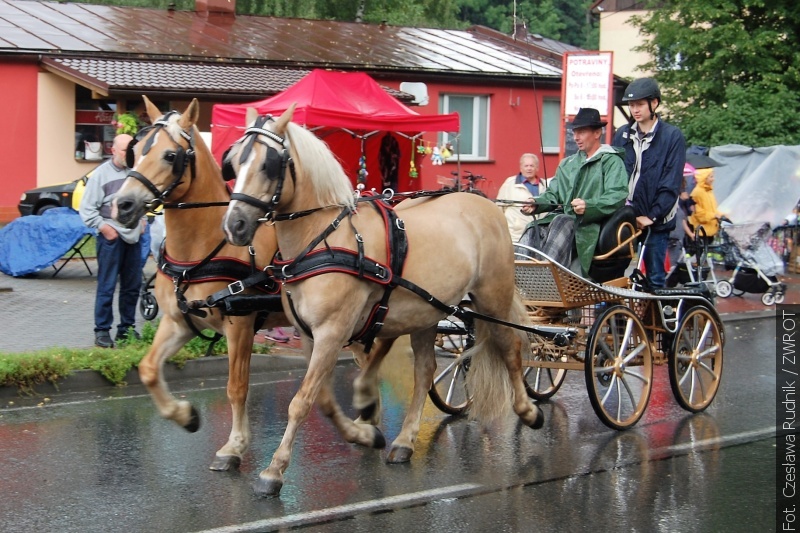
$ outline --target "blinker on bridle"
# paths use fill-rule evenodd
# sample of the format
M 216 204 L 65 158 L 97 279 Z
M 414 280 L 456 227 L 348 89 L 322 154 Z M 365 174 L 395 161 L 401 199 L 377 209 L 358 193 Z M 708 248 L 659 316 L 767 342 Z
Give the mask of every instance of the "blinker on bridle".
M 132 177 L 141 183 L 154 195 L 154 199 L 146 204 L 149 210 L 155 209 L 162 205 L 175 188 L 182 183 L 181 179 L 186 170 L 187 166 L 191 167 L 192 174 L 194 174 L 195 153 L 194 134 L 193 129 L 190 134 L 181 129 L 179 134 L 189 145 L 189 149 L 185 150 L 166 130 L 171 116 L 178 113 L 175 111 L 171 111 L 164 115 L 151 126 L 143 130 L 130 142 L 126 151 L 126 164 L 129 168 L 127 176 Z M 171 184 L 162 192 L 144 175 L 132 169 L 135 163 L 134 147 L 142 138 L 147 137 L 141 154 L 147 156 L 151 149 L 158 129 L 163 129 L 169 138 L 177 147 L 174 156 L 172 172 L 174 178 Z M 151 135 L 147 136 L 152 130 L 157 130 Z
M 289 168 L 293 182 L 295 182 L 295 170 L 294 163 L 286 146 L 286 139 L 263 127 L 269 121 L 274 121 L 270 115 L 265 115 L 257 118 L 253 126 L 246 129 L 243 137 L 236 143 L 244 143 L 239 154 L 239 165 L 244 164 L 249 157 L 256 142 L 266 147 L 267 153 L 262 168 L 268 179 L 277 181 L 276 188 L 271 199 L 267 202 L 243 193 L 231 193 L 231 200 L 238 200 L 263 210 L 267 213 L 271 212 L 280 200 L 285 179 L 286 168 Z M 260 139 L 262 135 L 279 144 L 283 148 L 281 153 Z M 230 165 L 229 160 L 225 164 Z

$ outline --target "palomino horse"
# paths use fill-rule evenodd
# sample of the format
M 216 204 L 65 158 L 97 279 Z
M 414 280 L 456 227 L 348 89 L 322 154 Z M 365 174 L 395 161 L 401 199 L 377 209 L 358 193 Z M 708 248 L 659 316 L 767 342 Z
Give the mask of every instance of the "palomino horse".
M 140 376 L 163 417 L 173 420 L 191 432 L 199 428 L 199 415 L 188 401 L 178 401 L 169 391 L 163 377 L 163 364 L 199 331 L 209 329 L 225 335 L 229 350 L 229 374 L 227 392 L 233 419 L 229 440 L 217 453 L 210 469 L 227 470 L 238 467 L 251 439 L 246 403 L 249 386 L 250 362 L 257 314 L 251 310 L 241 316 L 224 315 L 218 308 L 204 309 L 187 317 L 180 307 L 181 301 L 184 309 L 192 302 L 203 301 L 210 295 L 224 293 L 232 281 L 246 279 L 251 272 L 267 265 L 277 250 L 275 230 L 267 225 L 256 232 L 251 247 L 232 246 L 226 242 L 221 229 L 221 221 L 230 196 L 218 165 L 195 127 L 199 111 L 197 99 L 193 100 L 183 114 L 172 112 L 164 115 L 145 97 L 147 112 L 154 126 L 143 133 L 129 151 L 129 176 L 116 197 L 116 219 L 129 226 L 137 224 L 152 201 L 163 205 L 168 242 L 155 286 L 156 296 L 163 314 L 151 348 L 139 365 Z M 346 419 L 326 389 L 320 400 L 321 407 L 347 437 L 352 421 Z M 267 326 L 289 324 L 281 311 L 269 314 Z M 253 288 L 246 293 L 258 293 Z
M 414 393 L 402 428 L 388 455 L 388 462 L 407 462 L 413 453 L 425 399 L 435 368 L 434 342 L 438 323 L 467 293 L 476 312 L 515 324 L 525 320 L 525 311 L 515 291 L 513 251 L 503 215 L 492 202 L 475 194 L 459 193 L 403 201 L 393 210 L 381 202 L 356 201 L 348 178 L 327 146 L 307 130 L 291 122 L 294 106 L 275 122 L 248 110 L 248 127 L 243 138 L 232 146 L 222 166 L 231 164 L 238 178 L 223 225 L 229 241 L 242 246 L 251 242 L 265 212 L 275 225 L 281 257 L 274 260 L 274 275 L 282 281 L 284 309 L 298 328 L 305 332 L 303 347 L 310 361 L 307 373 L 289 408 L 289 419 L 285 434 L 268 468 L 261 472 L 254 488 L 262 495 L 279 494 L 297 432 L 323 384 L 329 382 L 341 346 L 366 334 L 366 345 L 373 336 L 392 338 L 409 333 L 415 357 Z M 527 397 L 521 370 L 521 345 L 528 342 L 526 334 L 491 321 L 476 321 L 476 343 L 468 376 L 474 399 L 469 414 L 486 423 L 506 413 L 511 405 L 526 426 L 541 427 L 543 415 Z M 381 356 L 375 353 L 356 381 L 356 407 L 362 408 L 362 418 L 370 419 L 377 401 L 373 382 Z

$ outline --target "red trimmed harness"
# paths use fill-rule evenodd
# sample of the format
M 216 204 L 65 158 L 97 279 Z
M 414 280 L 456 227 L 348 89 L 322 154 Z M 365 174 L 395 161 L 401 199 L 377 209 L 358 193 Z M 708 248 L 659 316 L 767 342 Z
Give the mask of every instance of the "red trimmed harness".
M 388 301 L 394 288 L 400 285 L 402 271 L 408 251 L 408 242 L 403 222 L 397 215 L 391 205 L 381 199 L 369 198 L 370 202 L 383 219 L 386 239 L 387 260 L 385 264 L 364 255 L 363 239 L 352 224 L 352 209 L 346 206 L 336 219 L 313 241 L 298 256 L 291 260 L 282 260 L 279 251 L 273 262 L 274 277 L 282 283 L 289 284 L 315 276 L 328 273 L 344 273 L 385 286 L 381 301 L 374 305 L 364 326 L 349 342 L 359 341 L 363 343 L 366 351 L 370 350 L 375 338 L 383 325 L 389 309 Z M 355 235 L 357 246 L 356 250 L 327 246 L 326 238 L 339 227 L 340 223 L 347 216 Z M 311 331 L 298 315 L 292 302 L 291 293 L 287 291 L 287 297 L 291 311 L 301 328 L 311 338 Z M 324 241 L 325 247 L 315 248 Z

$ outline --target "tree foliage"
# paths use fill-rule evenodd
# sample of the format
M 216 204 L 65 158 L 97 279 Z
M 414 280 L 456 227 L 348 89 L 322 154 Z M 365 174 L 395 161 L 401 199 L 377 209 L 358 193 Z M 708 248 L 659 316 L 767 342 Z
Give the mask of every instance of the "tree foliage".
M 753 146 L 765 146 L 777 144 L 800 144 L 800 55 L 797 51 L 800 5 L 796 0 L 670 0 L 646 15 L 633 19 L 647 41 L 636 49 L 649 53 L 653 59 L 639 68 L 653 73 L 660 83 L 669 118 L 682 129 L 689 143 L 708 146 L 732 143 Z

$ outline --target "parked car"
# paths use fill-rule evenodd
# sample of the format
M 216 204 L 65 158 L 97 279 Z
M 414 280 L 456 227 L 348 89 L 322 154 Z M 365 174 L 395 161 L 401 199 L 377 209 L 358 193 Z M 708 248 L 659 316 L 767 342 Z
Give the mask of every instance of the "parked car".
M 46 211 L 58 207 L 71 207 L 77 211 L 81 200 L 86 183 L 94 169 L 85 175 L 72 182 L 36 188 L 27 191 L 22 194 L 18 207 L 19 211 L 22 216 L 33 215 L 40 215 Z

